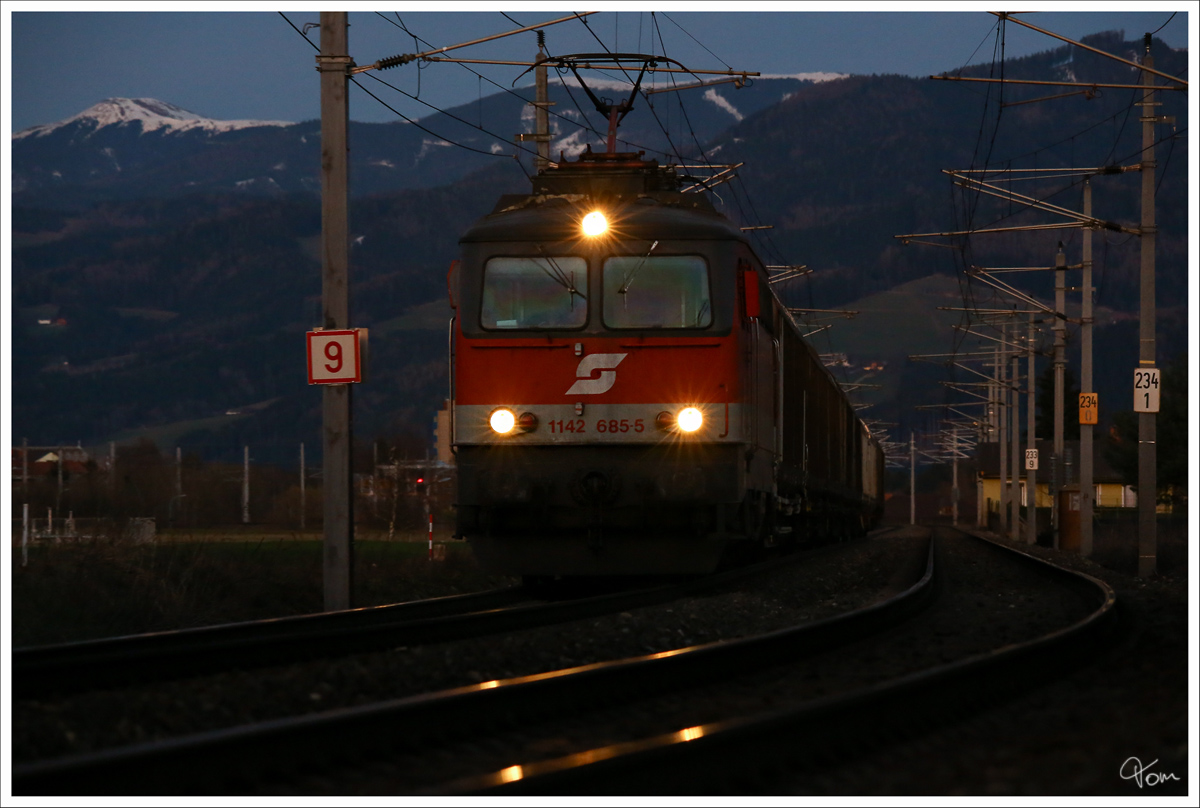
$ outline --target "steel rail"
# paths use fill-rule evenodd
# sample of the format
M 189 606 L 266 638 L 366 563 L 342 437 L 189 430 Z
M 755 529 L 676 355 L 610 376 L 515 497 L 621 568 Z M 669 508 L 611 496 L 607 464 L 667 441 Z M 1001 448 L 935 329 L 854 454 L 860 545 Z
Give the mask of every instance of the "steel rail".
M 748 638 L 716 642 L 633 658 L 592 664 L 294 718 L 285 718 L 178 738 L 47 761 L 16 765 L 13 769 L 13 792 L 20 795 L 233 793 L 255 783 L 310 766 L 360 762 L 363 756 L 375 756 L 418 747 L 431 736 L 472 735 L 485 730 L 489 722 L 502 722 L 515 715 L 526 717 L 558 714 L 598 700 L 613 702 L 736 675 L 751 668 L 798 660 L 890 628 L 922 611 L 934 599 L 939 582 L 931 540 L 920 580 L 901 593 L 857 611 Z
M 505 605 L 520 598 L 519 587 L 494 592 L 379 607 L 239 623 L 13 650 L 11 668 L 13 698 L 45 697 L 190 677 L 238 669 L 248 669 L 372 651 L 402 645 L 420 645 L 548 625 L 661 603 L 769 571 L 771 564 L 756 564 L 674 584 L 548 603 Z M 452 613 L 436 609 L 437 602 L 456 607 Z
M 77 692 L 115 684 L 152 681 L 253 664 L 262 656 L 265 664 L 287 660 L 286 645 L 301 642 L 319 642 L 323 636 L 476 613 L 506 606 L 527 599 L 520 585 L 473 593 L 338 611 L 284 617 L 14 649 L 12 655 L 13 697 L 18 698 L 57 692 Z M 135 670 L 121 670 L 129 666 L 140 666 Z
M 864 743 L 884 733 L 899 737 L 911 732 L 914 726 L 954 720 L 965 712 L 1019 692 L 1022 683 L 1037 682 L 1078 662 L 1101 648 L 1116 622 L 1116 596 L 1108 584 L 1091 576 L 1062 568 L 994 542 L 975 531 L 957 529 L 1057 580 L 1090 602 L 1095 610 L 1072 625 L 1030 640 L 887 681 L 847 694 L 820 698 L 800 706 L 767 714 L 691 727 L 652 738 L 594 749 L 562 758 L 513 767 L 453 784 L 445 793 L 501 795 L 562 794 L 705 794 L 738 777 L 750 776 L 748 768 L 786 765 L 786 760 L 836 756 L 844 748 L 847 755 L 861 753 Z

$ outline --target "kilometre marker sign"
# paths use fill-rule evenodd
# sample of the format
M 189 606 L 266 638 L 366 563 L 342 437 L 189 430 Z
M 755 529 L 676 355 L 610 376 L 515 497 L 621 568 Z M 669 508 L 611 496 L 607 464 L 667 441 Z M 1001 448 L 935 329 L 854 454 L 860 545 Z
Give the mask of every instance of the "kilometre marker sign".
M 357 383 L 363 380 L 362 344 L 366 337 L 366 329 L 348 329 L 344 330 L 319 330 L 307 332 L 308 384 L 334 384 Z

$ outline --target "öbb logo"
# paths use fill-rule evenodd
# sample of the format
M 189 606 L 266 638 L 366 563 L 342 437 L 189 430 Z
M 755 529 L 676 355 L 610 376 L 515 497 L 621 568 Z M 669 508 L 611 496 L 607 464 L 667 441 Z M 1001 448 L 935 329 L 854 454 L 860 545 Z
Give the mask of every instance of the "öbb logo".
M 566 395 L 593 395 L 605 393 L 614 386 L 616 379 L 615 369 L 627 355 L 626 353 L 612 354 L 599 353 L 587 356 L 581 360 L 577 368 L 576 375 L 578 380 L 567 390 Z M 597 369 L 601 372 L 597 378 L 590 378 Z

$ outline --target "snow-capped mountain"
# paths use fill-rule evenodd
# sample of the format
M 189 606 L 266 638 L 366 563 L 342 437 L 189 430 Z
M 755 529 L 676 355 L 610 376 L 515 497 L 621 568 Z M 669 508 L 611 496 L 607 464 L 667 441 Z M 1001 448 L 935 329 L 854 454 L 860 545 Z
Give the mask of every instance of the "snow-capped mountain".
M 171 133 L 197 131 L 220 133 L 249 128 L 268 126 L 282 127 L 291 126 L 293 122 L 248 120 L 219 120 L 209 119 L 169 103 L 150 98 L 109 98 L 63 121 L 31 127 L 12 135 L 14 141 L 30 137 L 42 137 L 67 127 L 96 131 L 109 126 L 131 126 L 139 123 L 141 133 L 164 130 Z
M 20 205 L 61 209 L 83 207 L 105 200 L 177 196 L 205 192 L 269 195 L 320 192 L 320 125 L 317 119 L 298 123 L 256 120 L 216 121 L 157 99 L 109 98 L 63 121 L 31 127 L 12 135 L 12 203 Z M 523 149 L 524 163 L 529 166 L 531 149 L 514 143 L 516 134 L 532 131 L 531 88 L 502 93 L 410 123 L 350 123 L 351 192 L 356 196 L 447 184 Z M 756 81 L 739 90 L 728 84 L 711 87 L 688 100 L 687 130 L 680 129 L 680 94 L 673 93 L 637 102 L 641 112 L 622 123 L 623 149 L 657 151 L 664 160 L 693 159 L 701 145 L 732 124 L 777 103 L 806 84 L 835 77 L 823 74 Z M 551 85 L 553 155 L 575 156 L 587 146 L 603 149 L 607 124 L 577 87 L 569 82 Z M 593 90 L 624 95 L 630 87 L 598 80 Z M 668 135 L 662 120 L 672 125 Z

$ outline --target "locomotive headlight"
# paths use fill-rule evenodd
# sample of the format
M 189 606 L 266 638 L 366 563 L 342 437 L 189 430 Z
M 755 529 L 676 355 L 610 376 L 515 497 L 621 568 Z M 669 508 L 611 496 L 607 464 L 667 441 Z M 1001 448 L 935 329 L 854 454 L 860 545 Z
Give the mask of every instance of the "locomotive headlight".
M 497 433 L 502 435 L 510 433 L 513 429 L 516 423 L 516 418 L 511 410 L 503 408 L 499 408 L 492 413 L 490 417 L 490 427 Z
M 680 430 L 690 433 L 699 429 L 703 423 L 703 417 L 701 411 L 694 407 L 689 407 L 680 411 L 677 417 L 677 423 Z
M 605 233 L 608 228 L 608 223 L 606 217 L 599 211 L 594 211 L 587 214 L 582 221 L 582 227 L 584 234 L 590 237 L 596 237 Z

